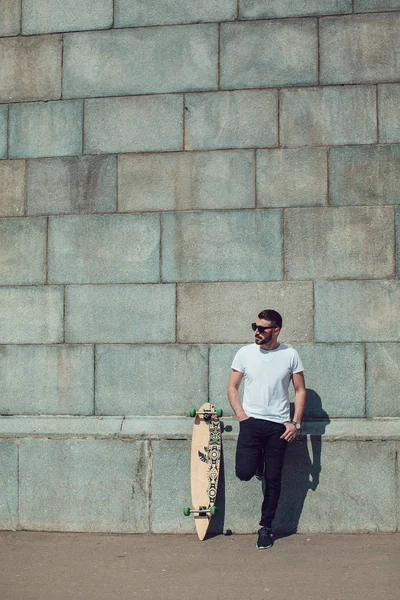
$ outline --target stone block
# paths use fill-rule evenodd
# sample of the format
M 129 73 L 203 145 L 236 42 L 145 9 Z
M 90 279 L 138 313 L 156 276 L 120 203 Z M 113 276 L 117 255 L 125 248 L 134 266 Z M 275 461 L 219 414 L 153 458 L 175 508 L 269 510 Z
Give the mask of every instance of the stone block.
M 176 281 L 258 281 L 279 280 L 282 275 L 282 215 L 280 210 L 237 211 L 182 213 L 169 213 L 162 215 L 162 279 L 167 282 Z
M 144 97 L 91 100 L 85 101 L 85 134 L 84 149 L 85 153 L 99 154 L 104 153 L 175 151 L 183 149 L 183 101 L 181 96 L 171 95 L 167 96 L 150 96 Z
M 22 0 L 2 0 L 1 5 L 0 36 L 12 36 L 20 34 L 21 28 L 20 22 L 21 20 L 21 8 Z
M 109 416 L 105 417 L 60 415 L 54 416 L 47 415 L 35 416 L 27 416 L 8 416 L 0 421 L 0 436 L 11 438 L 39 438 L 41 437 L 55 439 L 85 438 L 108 439 L 117 437 L 121 431 L 124 418 L 122 417 Z
M 348 86 L 343 87 L 329 87 L 305 89 L 281 90 L 281 141 L 282 145 L 295 146 L 343 145 L 350 144 L 377 143 L 376 109 L 376 91 L 374 86 Z
M 63 0 L 62 5 L 56 0 L 24 0 L 22 27 L 22 33 L 26 35 L 54 32 L 75 31 L 95 29 L 103 29 L 111 27 L 113 23 L 113 0 Z
M 46 282 L 46 247 L 47 225 L 46 219 L 42 218 L 29 219 L 11 218 L 0 219 L 0 285 L 9 285 L 38 284 Z
M 11 158 L 42 157 L 77 155 L 82 153 L 82 134 L 83 102 L 78 100 L 70 101 L 48 102 L 41 102 L 14 104 L 10 106 L 10 137 L 9 154 Z
M 8 142 L 8 117 L 9 107 L 6 105 L 0 106 L 0 159 L 7 158 Z
M 400 0 L 354 0 L 354 12 L 367 12 L 390 11 L 395 11 L 400 9 Z
M 358 281 L 316 282 L 315 287 L 315 340 L 330 342 L 353 342 L 400 341 L 400 325 L 398 317 L 400 310 L 400 282 L 387 280 L 379 281 Z
M 24 529 L 50 531 L 87 531 L 110 532 L 146 532 L 149 528 L 148 501 L 149 495 L 149 477 L 151 456 L 147 442 L 124 442 L 113 440 L 60 440 L 43 439 L 39 440 L 22 440 L 20 447 L 20 526 Z
M 137 343 L 162 343 L 175 342 L 175 298 L 176 294 L 174 285 L 143 285 L 71 286 L 66 287 L 66 339 L 70 342 Z
M 4 415 L 31 414 L 94 414 L 93 348 L 89 346 L 29 346 L 0 346 L 0 413 Z
M 115 212 L 117 203 L 117 172 L 116 157 L 110 156 L 85 156 L 48 159 L 29 160 L 27 164 L 27 214 L 46 214 Z
M 118 160 L 118 207 L 120 212 L 129 211 L 206 209 L 250 208 L 255 206 L 254 155 L 253 151 L 215 151 L 213 152 L 190 152 L 135 155 L 121 155 Z
M 314 419 L 347 418 L 365 417 L 364 346 L 360 344 L 302 344 L 295 346 L 303 362 L 307 392 L 307 397 L 305 413 L 305 418 Z M 291 402 L 294 401 L 293 387 L 291 385 Z
M 22 216 L 24 213 L 25 199 L 25 172 L 26 170 L 25 161 L 21 160 L 11 160 L 9 161 L 0 161 L 0 217 L 11 216 Z
M 277 92 L 266 90 L 243 90 L 245 91 L 224 92 L 201 94 L 190 94 L 186 95 L 185 116 L 185 150 L 199 149 L 266 147 L 275 146 L 278 142 L 277 117 Z
M 221 89 L 258 88 L 314 84 L 318 83 L 318 45 L 316 20 L 305 19 L 303 20 L 257 21 L 221 25 Z
M 50 283 L 142 283 L 159 281 L 159 268 L 160 220 L 158 215 L 142 214 L 138 215 L 79 215 L 56 217 L 50 217 L 49 231 L 48 270 Z
M 327 205 L 327 154 L 325 149 L 319 148 L 297 149 L 258 150 L 256 155 L 257 201 L 258 206 L 271 207 L 303 206 L 312 205 Z
M 329 421 L 322 419 L 311 421 L 304 421 L 303 435 L 319 436 L 323 435 L 323 441 L 336 441 L 346 440 L 353 441 L 380 441 L 396 441 L 400 440 L 400 436 L 399 419 L 393 418 L 367 418 L 362 418 L 334 419 Z
M 217 3 L 210 0 L 199 2 L 195 0 L 190 1 L 184 0 L 159 0 L 155 3 L 149 3 L 144 0 L 137 0 L 133 3 L 126 0 L 116 0 L 115 5 L 115 27 L 134 27 L 154 25 L 163 25 L 208 22 L 218 22 L 232 20 L 236 19 L 237 9 L 237 0 L 221 0 Z
M 43 344 L 59 343 L 63 342 L 63 314 L 64 310 L 63 291 L 62 287 L 46 286 L 38 287 L 0 287 L 0 321 L 2 325 L 0 329 L 0 344 Z
M 181 416 L 124 416 L 119 432 L 120 439 L 145 439 L 158 440 L 163 439 L 174 440 L 191 439 L 193 428 L 193 420 Z M 108 419 L 111 417 L 105 417 Z
M 190 408 L 196 408 L 208 400 L 208 350 L 206 346 L 174 345 L 161 346 L 157 345 L 132 346 L 124 345 L 122 346 L 98 346 L 96 350 L 96 414 L 141 415 L 187 415 Z
M 210 402 L 218 408 L 222 408 L 224 416 L 233 416 L 234 414 L 227 397 L 227 385 L 233 359 L 236 353 L 242 346 L 241 344 L 224 344 L 220 345 L 211 345 L 209 353 L 209 392 Z M 243 392 L 243 385 L 239 391 Z
M 329 17 L 321 19 L 320 26 L 320 83 L 328 84 L 358 83 L 380 81 L 395 81 L 399 79 L 399 70 L 397 57 L 400 52 L 400 38 L 398 34 L 400 23 L 400 14 L 357 15 L 338 17 Z
M 282 532 L 356 533 L 385 531 L 390 533 L 396 530 L 396 488 L 395 444 L 390 442 L 349 442 L 345 441 L 321 444 L 317 435 L 304 442 L 298 442 L 290 445 L 286 454 L 282 485 L 282 493 L 274 524 L 275 529 Z
M 0 498 L 0 530 L 8 530 L 17 529 L 18 523 L 18 447 L 15 441 L 11 440 L 0 440 L 0 446 L 1 458 L 0 465 L 0 479 L 2 483 Z
M 390 343 L 388 344 L 367 344 L 366 379 L 367 399 L 367 417 L 400 417 L 400 379 L 399 375 L 400 367 L 400 344 Z
M 371 205 L 394 204 L 398 203 L 398 189 L 400 185 L 400 146 L 394 145 L 381 145 L 379 146 L 368 146 L 333 148 L 329 152 L 330 204 L 335 205 Z
M 183 513 L 183 507 L 191 505 L 190 478 L 190 457 L 191 449 L 189 440 L 164 440 L 154 443 L 154 459 L 152 483 L 152 499 L 150 511 L 150 528 L 153 533 L 195 533 L 195 528 L 193 517 L 185 517 Z
M 218 25 L 212 24 L 173 27 L 145 28 L 125 30 L 112 30 L 105 32 L 66 34 L 64 40 L 64 67 L 63 90 L 64 97 L 123 96 L 128 95 L 208 90 L 218 89 Z
M 313 341 L 313 317 L 312 282 L 230 283 L 218 282 L 216 283 L 190 283 L 178 285 L 178 341 L 186 343 L 253 343 L 255 334 L 250 327 L 262 310 L 269 308 L 278 310 L 283 318 L 283 328 L 280 341 L 302 342 Z M 227 321 L 234 323 L 234 327 L 227 326 Z
M 61 95 L 62 36 L 58 35 L 51 36 L 17 37 L 0 39 L 0 70 L 2 82 L 0 89 L 0 102 L 17 102 L 22 101 L 59 99 Z
M 394 253 L 394 220 L 393 207 L 368 207 L 336 207 L 293 209 L 287 209 L 285 218 L 286 264 L 288 279 L 377 279 L 393 277 L 395 268 Z
M 266 19 L 290 17 L 313 16 L 350 13 L 352 12 L 352 0 L 326 0 L 322 3 L 318 0 L 240 0 L 240 19 Z
M 379 108 L 378 110 L 379 118 L 379 141 L 382 143 L 400 142 L 400 84 L 378 85 Z

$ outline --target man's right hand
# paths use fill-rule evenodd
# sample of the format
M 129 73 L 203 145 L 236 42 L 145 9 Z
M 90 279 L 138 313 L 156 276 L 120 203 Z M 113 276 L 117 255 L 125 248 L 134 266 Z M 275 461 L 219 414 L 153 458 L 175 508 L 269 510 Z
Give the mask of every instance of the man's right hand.
M 250 418 L 244 413 L 243 413 L 239 416 L 241 417 L 237 417 L 239 422 L 241 422 Z

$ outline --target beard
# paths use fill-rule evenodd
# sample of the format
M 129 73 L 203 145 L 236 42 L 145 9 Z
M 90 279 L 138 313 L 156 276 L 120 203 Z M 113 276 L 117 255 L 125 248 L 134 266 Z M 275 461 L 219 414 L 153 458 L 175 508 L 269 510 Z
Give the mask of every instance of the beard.
M 260 346 L 266 344 L 270 343 L 273 337 L 273 335 L 271 331 L 268 335 L 262 335 L 260 334 L 255 336 L 255 343 Z

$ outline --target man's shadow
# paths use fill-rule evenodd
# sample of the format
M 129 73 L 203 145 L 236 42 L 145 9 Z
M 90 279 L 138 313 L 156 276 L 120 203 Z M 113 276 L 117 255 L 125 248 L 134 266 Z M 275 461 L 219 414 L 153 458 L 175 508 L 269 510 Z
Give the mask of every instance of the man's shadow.
M 302 433 L 295 442 L 289 444 L 286 453 L 282 479 L 282 489 L 280 499 L 273 526 L 278 538 L 283 535 L 296 533 L 306 497 L 309 492 L 313 492 L 318 488 L 320 473 L 322 468 L 321 461 L 321 438 L 330 422 L 329 415 L 323 410 L 320 396 L 313 390 L 307 388 L 307 401 Z M 291 404 L 291 419 L 294 412 L 294 404 Z

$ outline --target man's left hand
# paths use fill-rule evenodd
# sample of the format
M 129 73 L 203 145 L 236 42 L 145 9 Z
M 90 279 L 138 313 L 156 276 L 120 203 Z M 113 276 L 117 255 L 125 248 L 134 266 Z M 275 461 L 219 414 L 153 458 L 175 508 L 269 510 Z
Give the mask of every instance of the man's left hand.
M 296 439 L 297 431 L 296 426 L 291 423 L 285 423 L 286 430 L 282 436 L 279 438 L 285 440 L 290 443 L 291 442 L 292 442 Z

